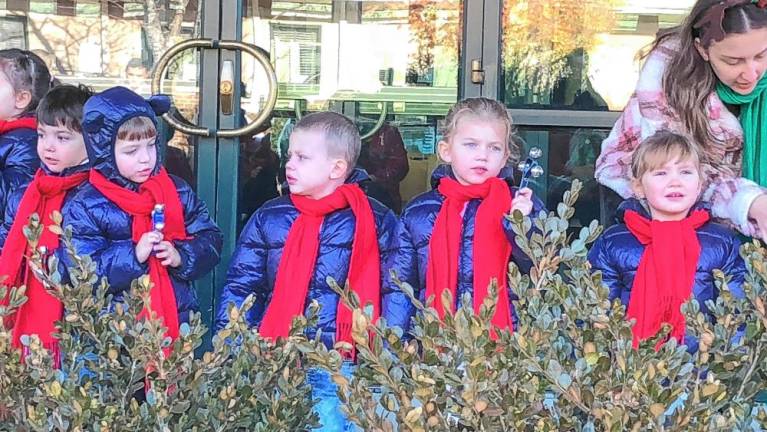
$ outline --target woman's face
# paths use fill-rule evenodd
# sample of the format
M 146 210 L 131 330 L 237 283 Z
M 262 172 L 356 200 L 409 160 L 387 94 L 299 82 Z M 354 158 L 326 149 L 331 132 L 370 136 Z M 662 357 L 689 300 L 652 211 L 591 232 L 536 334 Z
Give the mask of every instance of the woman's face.
M 696 46 L 704 60 L 708 61 L 720 81 L 737 93 L 744 95 L 750 94 L 754 89 L 767 70 L 767 27 L 740 34 L 731 34 L 721 41 L 712 43 L 708 49 L 703 48 L 697 40 Z

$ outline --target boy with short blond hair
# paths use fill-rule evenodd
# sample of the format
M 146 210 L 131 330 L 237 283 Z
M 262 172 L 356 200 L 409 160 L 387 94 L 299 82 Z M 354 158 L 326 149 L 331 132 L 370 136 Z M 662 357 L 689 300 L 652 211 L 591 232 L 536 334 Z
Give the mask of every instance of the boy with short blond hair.
M 287 337 L 293 317 L 302 315 L 313 299 L 321 305 L 317 326 L 306 330 L 310 338 L 321 329 L 323 342 L 331 349 L 338 342 L 354 343 L 351 337 L 352 314 L 340 301 L 339 295 L 330 288 L 326 278 L 331 277 L 342 285 L 347 281 L 363 305 L 372 305 L 374 320 L 388 307 L 400 307 L 401 301 L 390 301 L 390 295 L 397 296 L 381 269 L 381 263 L 390 253 L 396 221 L 393 212 L 365 194 L 358 184 L 369 178 L 363 170 L 355 168 L 361 145 L 359 134 L 353 122 L 338 113 L 323 112 L 307 115 L 299 121 L 290 137 L 286 175 L 290 194 L 267 202 L 254 213 L 241 235 L 232 260 L 218 308 L 216 328 L 221 330 L 227 323 L 229 305 L 240 306 L 248 295 L 255 295 L 255 304 L 245 317 L 250 324 L 258 327 L 261 335 L 271 338 Z M 320 400 L 316 410 L 323 426 L 328 431 L 348 423 L 339 410 L 335 387 L 326 373 L 314 370 L 308 373 L 315 398 Z M 345 352 L 346 358 L 353 358 L 353 353 Z

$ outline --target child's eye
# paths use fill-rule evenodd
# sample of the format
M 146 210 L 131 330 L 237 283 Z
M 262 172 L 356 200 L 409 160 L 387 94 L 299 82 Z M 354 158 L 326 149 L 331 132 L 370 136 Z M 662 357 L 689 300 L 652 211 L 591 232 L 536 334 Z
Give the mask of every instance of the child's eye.
M 684 169 L 683 171 L 682 169 L 682 174 L 689 175 L 694 174 L 693 170 L 689 169 Z
M 66 142 L 70 140 L 71 139 L 67 136 L 61 135 L 63 136 L 59 136 L 58 139 L 61 142 Z
M 654 174 L 652 175 L 657 176 L 661 176 L 666 175 L 666 171 L 656 171 L 652 173 Z
M 503 149 L 499 146 L 492 146 L 491 150 L 492 149 L 495 152 L 501 152 L 502 150 Z

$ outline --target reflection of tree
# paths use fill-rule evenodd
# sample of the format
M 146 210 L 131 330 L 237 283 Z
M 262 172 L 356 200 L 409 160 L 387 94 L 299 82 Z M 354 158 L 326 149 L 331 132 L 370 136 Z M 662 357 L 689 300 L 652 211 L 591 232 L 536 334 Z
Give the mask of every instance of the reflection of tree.
M 504 69 L 506 70 L 506 84 L 509 89 L 508 95 L 512 97 L 523 96 L 527 93 L 546 93 L 551 91 L 560 79 L 567 76 L 571 72 L 568 63 L 568 55 L 577 50 L 587 51 L 595 44 L 597 35 L 613 29 L 615 20 L 615 9 L 623 0 L 563 0 L 555 2 L 547 0 L 506 0 L 503 16 Z
M 425 75 L 434 65 L 434 61 L 433 50 L 436 44 L 437 22 L 437 6 L 435 1 L 431 0 L 416 0 L 410 3 L 409 8 L 408 21 L 411 33 L 411 40 L 415 45 L 415 50 L 410 53 L 409 60 L 409 69 L 408 74 Z
M 144 22 L 144 26 L 152 56 L 152 60 L 156 62 L 163 53 L 171 46 L 180 41 L 182 37 L 181 32 L 185 13 L 190 3 L 203 3 L 190 0 L 171 0 L 167 1 L 155 0 L 146 0 L 143 4 L 145 5 Z M 200 14 L 195 14 L 198 19 Z

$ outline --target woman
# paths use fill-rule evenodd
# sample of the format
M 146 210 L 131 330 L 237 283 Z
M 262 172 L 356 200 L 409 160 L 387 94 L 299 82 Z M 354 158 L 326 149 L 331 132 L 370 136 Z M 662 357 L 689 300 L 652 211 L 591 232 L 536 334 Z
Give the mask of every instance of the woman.
M 659 32 L 645 63 L 635 92 L 609 136 L 603 143 L 595 174 L 597 180 L 626 198 L 633 196 L 630 185 L 631 156 L 643 139 L 663 128 L 690 135 L 701 146 L 708 161 L 706 176 L 708 187 L 703 198 L 711 202 L 713 216 L 729 221 L 744 234 L 767 239 L 767 123 L 763 120 L 767 115 L 767 0 L 698 0 L 684 23 L 677 27 Z

